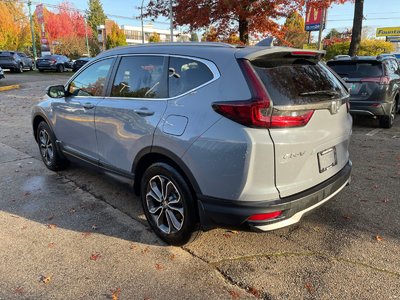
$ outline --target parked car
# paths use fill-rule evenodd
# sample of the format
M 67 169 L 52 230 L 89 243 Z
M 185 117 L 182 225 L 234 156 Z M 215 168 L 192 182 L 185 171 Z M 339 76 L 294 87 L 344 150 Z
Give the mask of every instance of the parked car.
M 0 79 L 4 79 L 5 77 L 3 69 L 0 67 Z
M 72 69 L 72 63 L 68 57 L 61 55 L 46 55 L 42 57 L 38 59 L 37 58 L 36 66 L 39 71 L 42 72 L 45 70 L 49 70 L 56 71 L 61 73 L 65 71 L 67 69 Z
M 400 63 L 400 53 L 392 53 L 392 55 L 396 57 L 396 58 Z
M 343 78 L 347 84 L 350 90 L 350 112 L 355 115 L 365 115 L 378 118 L 381 127 L 388 128 L 392 127 L 397 113 L 400 109 L 400 70 L 398 61 L 391 55 L 381 55 L 376 57 L 366 56 L 361 56 L 344 59 L 327 61 L 327 65 Z
M 21 52 L 17 52 L 18 55 L 21 59 L 23 63 L 24 67 L 24 68 L 28 68 L 29 70 L 33 70 L 35 65 L 34 60 L 35 59 L 33 59 L 25 54 L 26 53 Z
M 122 47 L 104 52 L 88 63 L 64 85 L 50 86 L 47 92 L 48 98 L 34 107 L 32 117 L 33 133 L 38 144 L 44 164 L 51 170 L 59 170 L 66 167 L 69 160 L 84 161 L 118 177 L 132 179 L 135 191 L 139 194 L 147 220 L 158 236 L 168 243 L 179 245 L 192 240 L 200 228 L 207 229 L 217 226 L 235 226 L 267 231 L 297 223 L 303 215 L 325 203 L 343 189 L 350 181 L 351 164 L 348 148 L 352 127 L 352 119 L 348 111 L 348 93 L 344 83 L 320 61 L 324 52 L 274 47 L 252 47 L 240 48 L 218 43 L 176 43 Z
M 73 63 L 73 67 L 72 68 L 73 72 L 75 72 L 79 70 L 79 69 L 91 60 L 92 59 L 88 57 L 84 57 L 82 58 L 81 58 L 77 60 Z
M 21 52 L 7 51 L 0 51 L 0 66 L 4 69 L 9 69 L 16 72 L 21 73 L 26 69 L 33 69 L 32 60 L 24 54 L 22 54 L 26 56 L 22 56 Z

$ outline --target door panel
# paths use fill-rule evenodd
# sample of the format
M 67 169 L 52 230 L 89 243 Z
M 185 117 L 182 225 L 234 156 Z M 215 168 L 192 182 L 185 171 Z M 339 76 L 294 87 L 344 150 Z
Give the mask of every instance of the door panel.
M 154 132 L 167 107 L 167 101 L 161 99 L 166 97 L 166 80 L 167 76 L 166 67 L 167 59 L 162 56 L 142 56 L 122 57 L 110 90 L 110 97 L 106 98 L 96 105 L 95 114 L 95 121 L 100 163 L 104 165 L 124 171 L 131 172 L 133 161 L 139 151 L 148 146 L 152 145 Z
M 99 61 L 93 64 L 73 79 L 69 84 L 67 90 L 67 97 L 61 101 L 52 103 L 52 107 L 55 117 L 54 123 L 56 136 L 62 143 L 64 149 L 92 160 L 98 160 L 98 152 L 94 121 L 94 117 L 95 107 L 103 98 L 106 80 L 111 68 L 114 58 Z

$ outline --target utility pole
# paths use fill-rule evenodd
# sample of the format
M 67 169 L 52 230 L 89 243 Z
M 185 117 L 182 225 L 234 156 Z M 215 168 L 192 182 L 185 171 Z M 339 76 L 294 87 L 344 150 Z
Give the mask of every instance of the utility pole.
M 91 57 L 90 52 L 89 44 L 88 39 L 87 24 L 87 17 L 85 14 L 84 19 L 85 33 L 86 45 L 88 57 Z
M 142 39 L 142 43 L 143 45 L 145 41 L 144 36 L 144 31 L 143 16 L 143 10 L 144 0 L 142 0 L 141 7 L 140 6 L 141 10 L 141 27 Z
M 173 11 L 172 0 L 169 0 L 169 8 L 170 24 L 170 41 L 172 42 L 174 41 L 173 30 Z
M 37 56 L 36 43 L 35 39 L 35 35 L 33 21 L 31 10 L 31 1 L 28 1 L 29 14 L 30 24 L 31 31 L 32 45 L 34 59 L 36 62 Z
M 320 24 L 319 32 L 318 43 L 318 50 L 323 50 L 322 43 L 322 33 L 324 29 L 325 22 L 327 11 L 327 9 L 322 9 L 322 16 Z

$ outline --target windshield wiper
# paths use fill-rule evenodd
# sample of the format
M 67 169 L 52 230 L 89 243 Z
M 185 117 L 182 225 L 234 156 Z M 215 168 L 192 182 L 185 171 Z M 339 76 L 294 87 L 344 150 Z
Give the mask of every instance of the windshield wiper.
M 305 96 L 320 95 L 327 95 L 332 97 L 334 96 L 338 96 L 339 94 L 338 92 L 331 90 L 319 90 L 321 91 L 306 92 L 298 94 L 301 96 Z

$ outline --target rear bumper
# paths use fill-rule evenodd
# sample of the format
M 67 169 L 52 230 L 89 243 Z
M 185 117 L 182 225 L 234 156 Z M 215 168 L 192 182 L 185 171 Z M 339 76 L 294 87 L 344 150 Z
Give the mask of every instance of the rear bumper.
M 3 69 L 14 69 L 19 68 L 19 64 L 18 63 L 10 62 L 2 62 L 1 64 L 0 62 L 0 67 Z
M 276 229 L 290 225 L 299 222 L 303 215 L 308 213 L 327 202 L 343 189 L 347 185 L 350 183 L 352 164 L 350 160 L 345 167 L 335 175 L 320 184 L 300 193 L 287 197 L 275 200 L 257 201 L 258 202 L 243 201 L 225 200 L 201 196 L 198 196 L 201 223 L 205 229 L 213 228 L 216 225 L 220 226 L 237 227 L 243 226 L 262 231 L 267 231 Z M 279 217 L 265 221 L 247 221 L 251 215 L 268 213 L 278 211 L 283 211 Z
M 35 66 L 38 68 L 36 69 L 45 70 L 55 70 L 57 69 L 57 65 L 49 65 L 51 66 L 47 65 L 46 66 L 40 65 Z
M 378 116 L 387 115 L 390 111 L 390 107 L 391 103 L 390 102 L 368 101 L 350 101 L 350 113 L 353 115 L 361 115 Z

